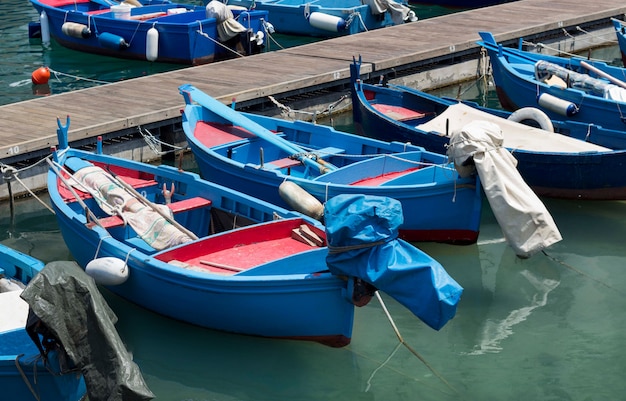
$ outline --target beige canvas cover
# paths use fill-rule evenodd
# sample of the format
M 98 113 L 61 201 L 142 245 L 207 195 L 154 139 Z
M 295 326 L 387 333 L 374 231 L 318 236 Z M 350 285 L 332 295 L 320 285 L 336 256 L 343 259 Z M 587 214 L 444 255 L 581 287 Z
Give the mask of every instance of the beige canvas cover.
M 551 215 L 541 201 L 523 179 L 516 168 L 517 161 L 509 151 L 503 147 L 503 136 L 501 128 L 493 122 L 477 120 L 464 125 L 460 130 L 452 132 L 448 155 L 454 162 L 460 175 L 465 176 L 475 169 L 479 175 L 484 191 L 495 217 L 503 231 L 505 239 L 519 257 L 526 258 L 561 240 L 561 235 Z

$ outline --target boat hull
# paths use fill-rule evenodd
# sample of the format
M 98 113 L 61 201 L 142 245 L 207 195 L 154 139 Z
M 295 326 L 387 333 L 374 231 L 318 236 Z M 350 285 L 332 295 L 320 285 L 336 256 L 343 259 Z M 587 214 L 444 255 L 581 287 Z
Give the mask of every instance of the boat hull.
M 456 187 L 456 196 L 452 195 L 455 188 L 453 184 L 449 186 L 436 189 L 423 190 L 407 189 L 403 191 L 349 186 L 326 185 L 322 183 L 314 183 L 307 180 L 290 179 L 296 184 L 322 202 L 340 194 L 359 194 L 379 196 L 385 194 L 401 201 L 405 218 L 400 230 L 400 238 L 409 241 L 430 241 L 463 244 L 476 243 L 479 231 L 481 194 L 475 185 L 460 185 Z M 257 174 L 256 172 L 239 169 L 209 156 L 202 156 L 203 150 L 190 145 L 201 173 L 206 179 L 230 186 L 235 189 L 242 189 L 254 196 L 285 207 L 290 207 L 280 196 L 278 190 L 281 183 L 285 180 L 284 176 Z
M 12 332 L 0 334 L 0 383 L 4 397 L 9 400 L 23 400 L 34 399 L 28 384 L 24 380 L 23 372 L 31 387 L 37 392 L 40 401 L 77 401 L 82 399 L 86 392 L 85 384 L 79 372 L 60 374 L 53 373 L 59 368 L 53 355 L 51 355 L 50 368 L 44 364 L 38 350 L 27 333 L 25 329 L 19 329 Z M 18 360 L 20 371 L 15 367 Z

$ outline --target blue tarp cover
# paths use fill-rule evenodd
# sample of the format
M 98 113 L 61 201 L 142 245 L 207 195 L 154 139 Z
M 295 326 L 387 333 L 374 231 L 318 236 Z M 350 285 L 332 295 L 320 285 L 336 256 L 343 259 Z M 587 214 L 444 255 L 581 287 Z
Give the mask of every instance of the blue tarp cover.
M 358 277 L 386 293 L 402 304 L 429 326 L 437 331 L 456 314 L 456 307 L 463 289 L 444 269 L 437 261 L 407 242 L 397 238 L 398 228 L 403 221 L 402 207 L 399 201 L 392 198 L 362 195 L 338 195 L 325 203 L 325 219 L 327 239 L 330 251 L 326 262 L 333 274 Z

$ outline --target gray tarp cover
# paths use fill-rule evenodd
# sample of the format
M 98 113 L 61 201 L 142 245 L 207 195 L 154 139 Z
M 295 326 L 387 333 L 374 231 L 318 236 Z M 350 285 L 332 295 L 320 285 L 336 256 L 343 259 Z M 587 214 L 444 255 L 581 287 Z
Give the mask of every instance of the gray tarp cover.
M 32 310 L 52 332 L 63 345 L 67 354 L 75 365 L 80 368 L 85 380 L 89 401 L 120 401 L 149 400 L 155 397 L 147 387 L 138 366 L 132 361 L 132 357 L 126 349 L 114 325 L 118 319 L 99 291 L 95 283 L 75 262 L 67 261 L 50 262 L 28 285 L 21 296 L 29 305 Z

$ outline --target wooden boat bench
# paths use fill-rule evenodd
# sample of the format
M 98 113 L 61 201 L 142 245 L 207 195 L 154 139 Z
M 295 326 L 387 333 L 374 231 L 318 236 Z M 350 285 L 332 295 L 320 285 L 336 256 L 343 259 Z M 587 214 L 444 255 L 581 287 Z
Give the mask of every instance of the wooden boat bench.
M 213 203 L 211 200 L 201 197 L 195 197 L 173 202 L 167 205 L 174 214 L 195 210 L 204 207 L 209 206 Z M 114 215 L 98 219 L 100 223 L 105 229 L 123 226 L 124 222 L 122 218 L 117 215 Z M 90 227 L 96 224 L 94 223 L 90 223 Z
M 270 170 L 279 169 L 289 168 L 301 165 L 301 161 L 287 157 L 269 162 L 264 165 L 264 169 Z M 317 149 L 310 152 L 317 154 L 320 158 L 324 159 L 334 155 L 345 153 L 344 149 L 333 147 L 327 147 L 325 148 Z

